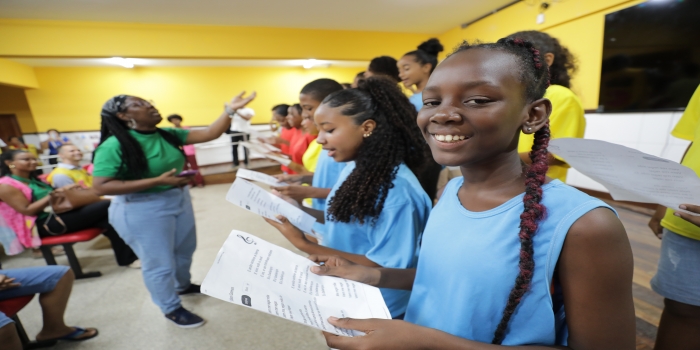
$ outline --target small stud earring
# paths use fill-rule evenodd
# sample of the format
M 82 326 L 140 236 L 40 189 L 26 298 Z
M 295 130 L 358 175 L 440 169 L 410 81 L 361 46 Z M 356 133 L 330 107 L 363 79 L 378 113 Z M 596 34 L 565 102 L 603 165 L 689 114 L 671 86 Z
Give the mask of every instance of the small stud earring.
M 527 127 L 527 131 L 530 132 L 532 131 L 532 128 L 531 127 Z
M 364 136 L 364 138 L 366 138 L 372 135 L 372 132 L 368 132 L 370 133 L 366 133 L 362 136 Z

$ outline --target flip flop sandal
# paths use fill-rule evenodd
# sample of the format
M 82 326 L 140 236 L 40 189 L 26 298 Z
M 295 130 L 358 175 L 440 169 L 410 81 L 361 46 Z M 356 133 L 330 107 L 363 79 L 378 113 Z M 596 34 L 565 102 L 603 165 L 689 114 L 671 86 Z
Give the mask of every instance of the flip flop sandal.
M 79 327 L 72 327 L 76 330 L 62 337 L 55 338 L 51 339 L 42 340 L 41 343 L 46 342 L 63 340 L 68 341 L 82 341 L 90 339 L 95 337 L 99 334 L 99 330 L 95 329 L 95 333 L 91 336 L 82 338 L 77 338 L 87 332 L 87 330 Z

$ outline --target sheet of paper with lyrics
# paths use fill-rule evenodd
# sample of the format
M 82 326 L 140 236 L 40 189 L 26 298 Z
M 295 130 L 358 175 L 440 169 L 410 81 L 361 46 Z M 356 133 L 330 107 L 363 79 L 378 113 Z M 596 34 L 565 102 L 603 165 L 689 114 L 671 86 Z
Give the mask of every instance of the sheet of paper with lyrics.
M 378 288 L 364 284 L 335 277 L 314 275 L 309 269 L 315 263 L 286 249 L 277 246 L 248 233 L 232 230 L 201 285 L 202 293 L 235 304 L 250 308 L 327 332 L 347 336 L 355 336 L 364 334 L 357 331 L 337 328 L 326 321 L 331 316 L 340 318 L 347 317 L 362 319 L 374 318 L 387 319 L 391 318 L 389 311 Z
M 700 204 L 700 179 L 693 170 L 678 163 L 630 148 L 612 143 L 596 140 L 569 138 L 550 140 L 548 151 L 562 157 L 567 163 L 580 172 L 605 186 L 610 192 L 612 199 L 639 202 L 658 203 L 678 211 L 679 204 Z

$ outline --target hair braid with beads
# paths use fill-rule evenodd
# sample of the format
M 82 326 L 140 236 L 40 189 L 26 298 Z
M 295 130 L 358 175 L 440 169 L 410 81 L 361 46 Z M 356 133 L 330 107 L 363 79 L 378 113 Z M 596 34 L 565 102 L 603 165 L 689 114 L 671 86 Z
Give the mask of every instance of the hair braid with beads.
M 341 113 L 353 119 L 356 125 L 360 125 L 367 120 L 373 120 L 377 123 L 372 135 L 364 139 L 358 150 L 355 161 L 356 167 L 338 189 L 328 205 L 328 215 L 331 220 L 342 222 L 351 222 L 356 220 L 362 224 L 368 221 L 373 224 L 381 213 L 389 191 L 392 187 L 400 164 L 404 163 L 417 175 L 421 173 L 430 156 L 430 151 L 415 121 L 417 112 L 415 108 L 401 91 L 395 82 L 383 77 L 372 77 L 361 82 L 358 88 L 338 91 L 326 97 L 322 103 L 334 108 L 341 107 Z
M 501 344 L 505 337 L 508 325 L 521 300 L 530 287 L 535 268 L 533 242 L 533 238 L 546 211 L 545 206 L 541 204 L 542 196 L 542 186 L 545 181 L 548 164 L 547 148 L 550 137 L 549 122 L 535 132 L 533 146 L 529 156 L 533 163 L 525 169 L 525 195 L 523 199 L 524 210 L 520 217 L 519 237 L 520 243 L 519 263 L 518 267 L 519 271 L 513 287 L 510 292 L 502 316 L 494 333 L 493 344 Z M 470 49 L 479 49 L 496 50 L 508 53 L 514 56 L 520 66 L 520 80 L 525 86 L 525 98 L 528 103 L 543 98 L 549 83 L 549 74 L 548 69 L 539 51 L 529 42 L 519 39 L 504 38 L 499 40 L 495 43 L 471 45 L 465 42 L 457 48 L 453 54 Z

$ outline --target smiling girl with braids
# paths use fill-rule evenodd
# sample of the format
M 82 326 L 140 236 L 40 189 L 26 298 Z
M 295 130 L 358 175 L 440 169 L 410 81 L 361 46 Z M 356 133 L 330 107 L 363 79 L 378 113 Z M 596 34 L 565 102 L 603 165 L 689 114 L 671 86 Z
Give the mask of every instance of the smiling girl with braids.
M 543 96 L 549 83 L 548 71 L 539 52 L 529 42 L 502 38 L 497 43 L 472 45 L 465 43 L 435 69 L 423 93 L 425 105 L 419 114 L 418 123 L 438 164 L 460 166 L 463 177 L 454 179 L 446 186 L 443 197 L 434 209 L 424 232 L 417 269 L 367 268 L 338 257 L 313 255 L 309 258 L 326 264 L 310 268 L 314 273 L 338 276 L 385 288 L 413 290 L 404 321 L 378 320 L 329 319 L 335 326 L 364 331 L 366 336 L 350 338 L 326 334 L 328 346 L 341 349 L 499 349 L 514 345 L 518 349 L 635 349 L 635 321 L 631 290 L 633 258 L 625 230 L 612 209 L 604 203 L 560 182 L 546 177 L 549 134 L 548 119 L 552 105 Z M 535 142 L 530 153 L 532 165 L 523 167 L 517 149 L 520 131 L 534 135 Z
M 310 254 L 336 254 L 356 263 L 371 267 L 414 268 L 421 234 L 426 224 L 431 203 L 414 173 L 419 173 L 429 156 L 429 151 L 415 123 L 415 109 L 394 82 L 382 77 L 373 77 L 361 82 L 359 88 L 337 91 L 327 96 L 313 115 L 319 130 L 317 141 L 336 162 L 349 162 L 329 194 L 325 213 L 307 208 L 306 210 L 325 222 L 321 245 L 310 241 L 284 218 L 280 218 L 282 225 L 268 219 L 298 249 Z M 392 316 L 397 319 L 403 316 L 410 295 L 408 291 L 383 289 L 382 293 Z
M 101 111 L 102 126 L 100 144 L 95 151 L 93 188 L 101 195 L 116 195 L 109 207 L 109 222 L 140 259 L 144 281 L 154 302 L 170 321 L 183 328 L 193 328 L 203 325 L 205 320 L 182 307 L 179 295 L 200 293 L 200 286 L 191 283 L 190 269 L 196 245 L 196 227 L 188 184 L 192 176 L 177 176 L 183 169 L 186 159 L 182 146 L 210 141 L 219 137 L 230 127 L 231 121 L 237 110 L 243 107 L 255 97 L 255 92 L 245 99 L 242 93 L 226 104 L 223 113 L 208 127 L 200 130 L 161 128 L 156 127 L 163 119 L 158 110 L 146 100 L 135 96 L 119 95 L 107 100 Z

